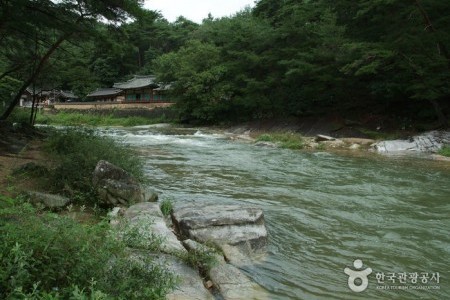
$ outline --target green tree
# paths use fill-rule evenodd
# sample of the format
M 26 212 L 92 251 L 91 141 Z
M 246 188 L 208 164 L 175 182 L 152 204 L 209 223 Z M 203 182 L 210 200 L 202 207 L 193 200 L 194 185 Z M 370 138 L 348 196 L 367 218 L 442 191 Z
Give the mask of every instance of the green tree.
M 384 0 L 382 1 L 329 1 L 330 5 L 334 6 L 338 14 L 340 23 L 347 27 L 346 34 L 350 41 L 348 45 L 348 62 L 342 70 L 348 74 L 362 79 L 366 84 L 368 95 L 383 101 L 391 108 L 400 105 L 404 109 L 419 107 L 423 107 L 422 102 L 426 101 L 430 103 L 441 126 L 446 126 L 447 120 L 441 107 L 443 105 L 448 107 L 450 90 L 448 83 L 450 79 L 450 58 L 447 50 L 450 45 L 450 38 L 447 33 L 450 29 L 450 18 L 447 13 L 450 8 L 450 2 L 433 0 L 424 2 L 420 1 Z M 412 114 L 421 113 L 413 109 Z M 406 104 L 404 99 L 411 99 Z
M 12 40 L 16 43 L 23 38 L 25 45 L 31 41 L 35 45 L 33 55 L 23 58 L 23 69 L 28 68 L 29 71 L 17 75 L 23 83 L 0 118 L 2 120 L 6 119 L 20 100 L 21 95 L 29 85 L 35 81 L 51 57 L 61 46 L 67 40 L 79 38 L 92 32 L 92 24 L 102 17 L 112 23 L 120 24 L 133 15 L 139 14 L 142 1 L 138 0 L 128 0 L 124 1 L 106 0 L 95 1 L 91 0 L 64 0 L 56 2 L 48 0 L 30 1 L 22 0 L 16 1 L 7 0 L 0 2 L 3 18 L 0 29 L 0 42 L 2 46 Z M 14 59 L 10 59 L 2 74 L 12 73 L 17 67 Z M 17 49 L 12 57 L 18 57 L 28 52 L 24 50 L 28 44 Z M 2 48 L 3 56 L 8 56 L 9 47 Z
M 206 122 L 214 122 L 219 117 L 219 113 L 226 109 L 229 98 L 230 86 L 222 80 L 226 75 L 227 70 L 221 63 L 220 48 L 208 43 L 193 40 L 183 47 L 178 51 L 163 55 L 157 59 L 155 66 L 158 77 L 162 82 L 172 83 L 172 95 L 178 100 L 177 105 L 183 120 L 190 120 L 194 119 Z

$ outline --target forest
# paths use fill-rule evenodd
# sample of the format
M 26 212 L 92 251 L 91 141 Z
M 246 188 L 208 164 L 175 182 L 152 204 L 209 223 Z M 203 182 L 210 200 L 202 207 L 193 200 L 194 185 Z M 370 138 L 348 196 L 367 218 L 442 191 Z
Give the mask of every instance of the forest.
M 436 128 L 448 127 L 450 108 L 450 2 L 439 0 L 360 0 L 356 1 L 344 0 L 258 0 L 253 8 L 248 8 L 229 17 L 217 18 L 210 16 L 198 24 L 181 16 L 174 22 L 168 22 L 160 13 L 144 9 L 141 0 L 59 0 L 1 0 L 0 9 L 0 119 L 7 119 L 20 99 L 20 95 L 29 86 L 70 90 L 82 99 L 90 92 L 100 87 L 109 87 L 115 82 L 126 80 L 136 74 L 157 76 L 158 81 L 171 84 L 171 93 L 180 122 L 214 123 L 337 114 L 346 117 L 367 119 L 385 116 L 397 119 L 402 126 L 425 122 Z

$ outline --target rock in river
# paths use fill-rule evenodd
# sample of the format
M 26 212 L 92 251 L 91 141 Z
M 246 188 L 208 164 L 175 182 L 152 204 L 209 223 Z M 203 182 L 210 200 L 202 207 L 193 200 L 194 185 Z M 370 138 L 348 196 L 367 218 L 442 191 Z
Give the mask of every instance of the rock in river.
M 249 256 L 259 252 L 267 245 L 267 231 L 264 222 L 264 215 L 261 209 L 253 207 L 244 207 L 237 205 L 208 205 L 204 206 L 190 205 L 185 206 L 175 207 L 172 215 L 174 223 L 178 231 L 184 236 L 202 243 L 212 243 L 219 247 L 230 261 L 241 260 L 242 256 Z

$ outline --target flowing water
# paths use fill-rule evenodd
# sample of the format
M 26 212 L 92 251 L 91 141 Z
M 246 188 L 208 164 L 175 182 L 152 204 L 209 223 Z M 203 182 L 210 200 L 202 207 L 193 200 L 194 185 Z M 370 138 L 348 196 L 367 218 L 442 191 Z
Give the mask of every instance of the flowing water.
M 370 153 L 361 157 L 321 152 L 308 152 L 258 147 L 252 144 L 230 140 L 226 135 L 205 130 L 172 128 L 164 126 L 150 126 L 127 129 L 106 129 L 104 133 L 115 137 L 134 147 L 145 160 L 150 183 L 161 194 L 161 198 L 172 198 L 175 202 L 188 201 L 253 205 L 263 208 L 269 235 L 267 254 L 261 261 L 243 269 L 251 278 L 267 289 L 271 299 L 450 299 L 450 165 L 415 157 L 385 157 Z M 350 290 L 344 268 L 354 268 L 353 261 L 360 258 L 364 264 L 363 269 L 371 267 L 372 272 L 368 277 L 369 286 L 364 292 L 357 293 Z M 416 271 L 419 277 L 416 283 L 413 278 Z M 397 273 L 406 273 L 406 281 Z M 420 273 L 428 273 L 429 278 L 425 284 L 426 275 Z M 438 272 L 440 276 L 439 281 L 435 277 Z M 356 285 L 363 283 L 358 278 Z

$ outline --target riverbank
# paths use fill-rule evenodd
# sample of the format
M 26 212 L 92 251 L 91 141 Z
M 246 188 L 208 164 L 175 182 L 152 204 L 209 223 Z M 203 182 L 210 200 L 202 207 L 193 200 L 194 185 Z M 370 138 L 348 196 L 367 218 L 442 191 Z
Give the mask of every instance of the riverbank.
M 69 133 L 64 136 L 58 133 L 39 130 L 23 125 L 14 125 L 1 122 L 0 131 L 3 138 L 0 144 L 0 243 L 0 266 L 2 278 L 0 282 L 0 299 L 41 299 L 45 298 L 60 299 L 74 298 L 79 299 L 113 299 L 117 297 L 129 299 L 165 299 L 166 295 L 176 286 L 176 276 L 162 265 L 155 264 L 148 256 L 138 261 L 131 258 L 127 245 L 114 230 L 109 229 L 108 220 L 105 209 L 101 207 L 90 186 L 92 172 L 89 159 L 98 160 L 97 155 L 114 160 L 114 155 L 120 156 L 123 163 L 127 161 L 125 154 L 105 138 L 88 135 L 83 139 L 79 133 Z M 133 236 L 127 236 L 127 241 L 133 240 Z M 127 168 L 132 171 L 133 162 Z
M 207 204 L 234 204 L 257 205 L 264 210 L 270 235 L 268 257 L 256 265 L 244 267 L 245 273 L 255 280 L 276 297 L 294 298 L 300 294 L 304 299 L 312 295 L 307 290 L 312 286 L 321 286 L 320 295 L 326 299 L 330 289 L 350 297 L 345 285 L 335 283 L 332 279 L 355 257 L 369 249 L 376 249 L 369 253 L 383 253 L 376 243 L 369 243 L 383 238 L 386 228 L 396 228 L 389 220 L 404 218 L 406 224 L 413 224 L 409 218 L 416 210 L 423 212 L 423 205 L 431 210 L 430 217 L 436 218 L 442 209 L 433 210 L 434 206 L 448 196 L 445 185 L 448 168 L 430 162 L 409 157 L 397 159 L 385 158 L 366 151 L 345 151 L 344 156 L 320 150 L 289 151 L 256 146 L 250 132 L 244 135 L 252 140 L 232 141 L 235 134 L 209 128 L 177 128 L 173 126 L 148 126 L 131 128 L 120 128 L 102 129 L 102 135 L 120 139 L 124 137 L 128 149 L 137 148 L 140 155 L 146 158 L 147 173 L 151 175 L 151 185 L 165 197 L 174 199 L 174 207 L 189 203 L 196 203 L 203 207 Z M 381 262 L 386 271 L 394 264 L 392 252 L 412 248 L 406 241 L 396 238 L 400 245 L 388 247 L 390 255 L 375 255 L 365 258 L 372 264 Z M 352 249 L 345 246 L 352 239 L 346 233 L 354 231 L 358 237 L 370 235 L 360 241 L 364 246 L 355 250 L 348 255 L 335 255 Z M 337 222 L 344 227 L 338 230 L 323 230 L 324 223 Z M 63 212 L 70 216 L 80 217 L 82 207 L 73 206 L 71 211 Z M 321 266 L 325 278 L 321 280 L 314 275 Z M 432 226 L 432 230 L 422 236 L 437 235 L 440 231 Z M 296 279 L 289 283 L 284 282 L 285 275 Z M 381 228 L 375 232 L 363 230 L 369 228 Z M 378 210 L 377 216 L 364 212 Z M 425 244 L 418 241 L 417 248 L 424 248 Z M 403 231 L 395 232 L 394 237 L 400 237 Z M 30 156 L 25 149 L 19 155 Z M 334 255 L 326 258 L 322 255 L 329 252 Z M 445 266 L 438 266 L 435 271 L 444 270 Z M 432 240 L 444 240 L 439 235 Z M 403 264 L 397 268 L 408 270 Z M 387 215 L 377 217 L 380 211 Z M 388 238 L 394 233 L 386 232 Z M 421 228 L 431 225 L 426 222 Z M 436 260 L 427 257 L 427 262 Z M 421 270 L 427 270 L 428 263 Z M 349 215 L 353 221 L 348 223 Z M 358 226 L 351 226 L 356 221 Z
M 81 260 L 93 250 L 84 243 L 95 244 L 88 236 L 83 236 L 71 247 L 78 252 L 66 260 L 74 263 L 65 270 L 76 280 L 69 281 L 70 287 L 59 283 L 57 292 L 47 290 L 47 286 L 54 286 L 53 279 L 40 272 L 32 275 L 28 281 L 2 285 L 1 296 L 6 298 L 19 295 L 16 290 L 34 300 L 45 294 L 63 298 L 77 290 L 80 296 L 113 295 L 130 299 L 235 299 L 237 295 L 246 295 L 250 298 L 264 299 L 266 295 L 264 290 L 228 261 L 242 259 L 238 254 L 237 241 L 247 244 L 247 239 L 254 239 L 253 232 L 246 233 L 247 225 L 257 221 L 253 226 L 261 233 L 257 240 L 260 248 L 264 246 L 267 235 L 263 222 L 262 211 L 258 211 L 258 218 L 253 220 L 251 215 L 242 218 L 242 206 L 233 207 L 240 217 L 232 222 L 226 214 L 233 208 L 228 206 L 215 206 L 204 212 L 202 219 L 205 224 L 216 223 L 214 229 L 230 230 L 234 232 L 233 246 L 222 244 L 233 237 L 213 234 L 207 241 L 217 240 L 217 247 L 224 247 L 219 251 L 185 239 L 180 231 L 173 233 L 167 216 L 173 209 L 169 201 L 162 201 L 161 206 L 169 204 L 161 213 L 160 203 L 149 203 L 159 197 L 146 197 L 133 200 L 137 194 L 131 186 L 136 184 L 147 195 L 148 189 L 142 185 L 128 172 L 104 161 L 98 162 L 93 175 L 84 172 L 91 169 L 90 162 L 97 161 L 99 151 L 102 158 L 116 159 L 130 154 L 119 153 L 112 157 L 105 146 L 114 152 L 120 152 L 119 148 L 108 143 L 108 139 L 96 136 L 100 143 L 96 143 L 89 133 L 64 132 L 53 137 L 53 132 L 45 133 L 32 129 L 36 134 L 30 134 L 19 145 L 11 140 L 12 147 L 0 149 L 0 161 L 2 180 L 0 184 L 0 216 L 6 215 L 22 222 L 23 216 L 39 229 L 31 230 L 26 224 L 20 230 L 7 220 L 3 223 L 8 229 L 8 235 L 0 239 L 2 254 L 13 250 L 9 245 L 14 242 L 30 253 L 42 253 L 41 246 L 50 243 L 55 251 L 65 251 L 66 238 L 93 230 L 108 237 L 102 240 L 109 245 L 114 241 L 115 253 L 101 247 L 89 262 L 96 273 L 84 272 L 97 283 L 87 286 L 71 273 L 74 267 L 84 268 L 87 264 Z M 47 266 L 50 272 L 62 267 L 57 259 L 50 263 L 32 254 L 21 272 L 28 272 L 27 265 L 32 266 L 36 263 Z M 120 267 L 112 273 L 109 269 L 105 275 L 102 271 L 108 263 L 103 258 L 117 255 Z M 1 130 L 7 136 L 20 133 L 13 125 Z M 108 288 L 105 284 L 124 279 L 126 275 L 127 287 L 113 285 Z M 112 210 L 121 214 L 111 214 L 101 205 L 125 207 Z M 69 160 L 63 160 L 51 149 L 61 149 Z M 34 232 L 43 239 L 37 241 L 22 231 Z M 42 285 L 40 292 L 34 293 L 29 284 Z M 60 232 L 55 245 L 47 237 L 53 238 L 52 232 Z M 0 267 L 10 263 L 5 255 L 0 261 Z M 87 176 L 90 182 L 102 181 L 92 186 L 84 180 Z M 107 189 L 107 185 L 111 188 L 105 196 L 99 189 Z M 105 224 L 105 218 L 111 221 L 112 230 Z M 14 277 L 15 273 L 11 271 L 5 278 Z M 58 227 L 70 224 L 70 229 Z M 80 175 L 67 175 L 71 171 Z M 15 237 L 19 231 L 22 239 Z M 43 139 L 34 138 L 38 133 Z M 104 174 L 112 178 L 100 178 Z M 146 279 L 147 285 L 139 284 Z M 178 229 L 184 221 L 179 220 Z M 47 222 L 46 228 L 41 222 Z M 77 247 L 84 247 L 82 252 Z M 29 241 L 26 245 L 23 238 Z M 144 254 L 143 249 L 150 251 Z M 71 159 L 76 166 L 70 164 Z

